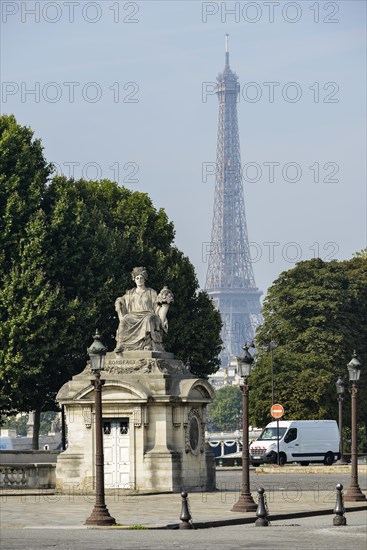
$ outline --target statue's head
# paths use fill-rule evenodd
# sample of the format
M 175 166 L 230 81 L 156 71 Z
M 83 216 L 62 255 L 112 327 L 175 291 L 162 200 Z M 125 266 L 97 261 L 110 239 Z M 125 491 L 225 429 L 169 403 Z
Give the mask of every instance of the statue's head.
M 145 281 L 148 279 L 148 275 L 147 271 L 145 267 L 135 267 L 132 272 L 131 274 L 133 281 L 138 275 L 142 275 L 143 276 Z

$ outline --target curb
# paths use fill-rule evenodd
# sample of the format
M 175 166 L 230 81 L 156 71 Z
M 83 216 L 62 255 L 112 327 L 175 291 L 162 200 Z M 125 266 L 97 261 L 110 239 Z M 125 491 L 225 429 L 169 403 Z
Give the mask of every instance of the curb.
M 212 520 L 199 522 L 191 521 L 193 529 L 204 529 L 228 526 L 242 525 L 247 524 L 254 524 L 257 518 L 253 516 L 251 517 L 242 517 L 225 520 Z M 323 510 L 312 510 L 308 511 L 279 514 L 272 514 L 268 516 L 269 521 L 277 521 L 318 516 L 334 515 L 334 509 L 325 509 Z M 174 524 L 158 525 L 146 525 L 142 524 L 141 530 L 172 530 L 179 529 L 180 523 L 172 523 Z M 130 525 L 115 525 L 113 526 L 89 526 L 88 528 L 93 529 L 134 530 L 134 527 Z M 367 510 L 367 505 L 345 508 L 345 513 Z
M 257 517 L 247 517 L 245 518 L 236 518 L 225 520 L 217 520 L 201 522 L 196 522 L 192 521 L 193 527 L 195 529 L 202 529 L 226 526 L 246 524 L 252 524 L 256 522 Z M 325 509 L 325 510 L 297 512 L 280 514 L 272 514 L 268 516 L 269 521 L 277 521 L 285 519 L 292 519 L 335 514 L 333 509 Z M 363 505 L 347 509 L 344 510 L 347 513 L 355 511 L 362 511 L 367 510 L 367 505 Z M 153 529 L 178 529 L 180 524 L 169 524 L 165 527 L 153 527 Z M 147 527 L 147 529 L 151 529 L 151 527 Z

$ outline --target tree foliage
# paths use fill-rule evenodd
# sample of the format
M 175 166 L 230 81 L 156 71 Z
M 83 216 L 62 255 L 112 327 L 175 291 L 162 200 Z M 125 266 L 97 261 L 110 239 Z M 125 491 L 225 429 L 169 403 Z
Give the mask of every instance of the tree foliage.
M 166 349 L 185 361 L 189 360 L 195 372 L 204 377 L 217 369 L 220 349 L 220 317 L 207 294 L 198 291 L 198 283 L 192 264 L 173 244 L 174 236 L 173 226 L 162 209 L 156 210 L 147 194 L 129 191 L 108 180 L 97 182 L 81 180 L 75 181 L 57 177 L 51 183 L 45 196 L 45 208 L 48 216 L 49 240 L 47 247 L 50 251 L 47 270 L 52 282 L 61 285 L 67 300 L 77 300 L 83 314 L 78 316 L 79 323 L 83 318 L 83 323 L 78 329 L 81 340 L 92 331 L 95 324 L 101 327 L 105 344 L 112 350 L 115 345 L 114 338 L 118 322 L 114 309 L 115 298 L 134 286 L 130 273 L 135 265 L 146 265 L 149 276 L 148 285 L 159 291 L 166 284 L 175 294 L 175 302 L 169 313 L 169 332 L 165 345 Z
M 2 115 L 0 119 L 0 275 L 8 272 L 12 267 L 13 263 L 17 261 L 19 240 L 25 237 L 27 224 L 40 207 L 48 178 L 52 171 L 52 165 L 47 163 L 43 155 L 43 151 L 40 140 L 33 138 L 33 133 L 29 128 L 18 125 L 14 116 Z
M 367 259 L 367 247 L 353 254 L 353 258 L 354 257 L 360 258 Z
M 5 417 L 1 420 L 4 428 L 11 429 L 15 429 L 17 436 L 21 436 L 23 437 L 27 436 L 27 424 L 29 416 L 28 414 Z M 47 435 L 50 431 L 53 427 L 56 431 L 60 431 L 61 427 L 60 425 L 61 423 L 58 416 L 56 411 L 48 411 L 44 413 L 41 413 L 40 424 L 40 429 L 39 431 L 40 435 Z
M 185 361 L 189 360 L 196 373 L 205 376 L 215 371 L 219 363 L 221 321 L 207 294 L 199 291 L 193 265 L 174 245 L 174 228 L 163 209 L 156 210 L 147 194 L 130 191 L 108 180 L 96 181 L 75 180 L 57 176 L 49 180 L 52 168 L 44 159 L 40 140 L 34 140 L 32 131 L 17 124 L 14 117 L 2 116 L 0 120 L 0 255 L 0 409 L 7 413 L 36 410 L 35 427 L 36 437 L 41 411 L 55 407 L 55 395 L 62 384 L 84 368 L 87 350 L 96 326 L 101 330 L 104 343 L 112 350 L 115 346 L 114 338 L 118 323 L 114 308 L 114 300 L 134 285 L 129 274 L 134 266 L 145 265 L 149 274 L 148 284 L 159 291 L 166 284 L 175 293 L 175 302 L 169 313 L 170 332 L 165 343 L 166 349 Z
M 348 381 L 347 365 L 355 348 L 363 366 L 358 394 L 358 409 L 359 421 L 365 423 L 367 415 L 366 407 L 367 353 L 367 260 L 363 258 L 354 258 L 348 261 L 335 261 L 327 262 L 317 259 L 301 262 L 294 268 L 281 274 L 269 290 L 263 307 L 264 324 L 257 330 L 257 364 L 251 377 L 250 413 L 254 424 L 262 426 L 270 421 L 272 360 L 275 386 L 275 400 L 285 407 L 285 419 L 337 419 L 337 406 L 335 382 L 339 376 Z M 346 390 L 343 410 L 345 421 L 350 422 L 350 395 Z M 272 340 L 277 346 L 271 354 L 268 346 Z
M 28 410 L 31 403 L 35 405 L 39 396 L 33 389 L 38 375 L 42 370 L 42 358 L 38 357 L 37 348 L 44 345 L 47 330 L 57 298 L 58 289 L 50 287 L 44 272 L 43 259 L 44 220 L 42 204 L 48 178 L 53 168 L 44 159 L 40 140 L 33 140 L 33 132 L 29 129 L 18 125 L 14 117 L 5 115 L 0 118 L 0 357 L 1 375 L 0 408 L 7 411 Z M 40 320 L 44 329 L 39 325 Z
M 208 413 L 212 431 L 234 431 L 242 428 L 242 392 L 238 386 L 230 385 L 225 385 L 216 391 L 213 401 L 208 408 Z

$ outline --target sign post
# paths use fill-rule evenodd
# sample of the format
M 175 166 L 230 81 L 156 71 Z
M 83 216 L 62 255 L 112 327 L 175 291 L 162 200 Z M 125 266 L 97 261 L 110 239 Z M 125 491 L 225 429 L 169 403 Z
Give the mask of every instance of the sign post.
M 271 415 L 277 422 L 277 464 L 279 467 L 279 420 L 284 414 L 284 409 L 282 405 L 280 404 L 273 404 L 271 408 Z

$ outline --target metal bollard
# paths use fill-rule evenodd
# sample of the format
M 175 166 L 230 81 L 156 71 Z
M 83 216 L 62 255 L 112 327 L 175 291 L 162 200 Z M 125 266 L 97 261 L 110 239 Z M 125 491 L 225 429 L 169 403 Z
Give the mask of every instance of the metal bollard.
M 343 500 L 343 493 L 342 495 L 343 485 L 339 483 L 336 487 L 337 494 L 336 495 L 336 505 L 333 511 L 336 514 L 333 519 L 333 525 L 336 526 L 346 525 L 347 523 L 346 519 L 344 515 L 345 510 Z
M 266 507 L 265 504 L 265 499 L 264 495 L 265 491 L 261 486 L 258 490 L 258 505 L 256 513 L 256 515 L 258 518 L 255 522 L 255 526 L 268 526 L 269 524 Z
M 187 498 L 188 497 L 188 493 L 184 491 L 181 493 L 182 501 L 181 515 L 180 516 L 181 522 L 179 525 L 179 529 L 192 529 L 193 527 L 192 523 L 190 523 L 191 519 L 191 515 L 189 510 Z

